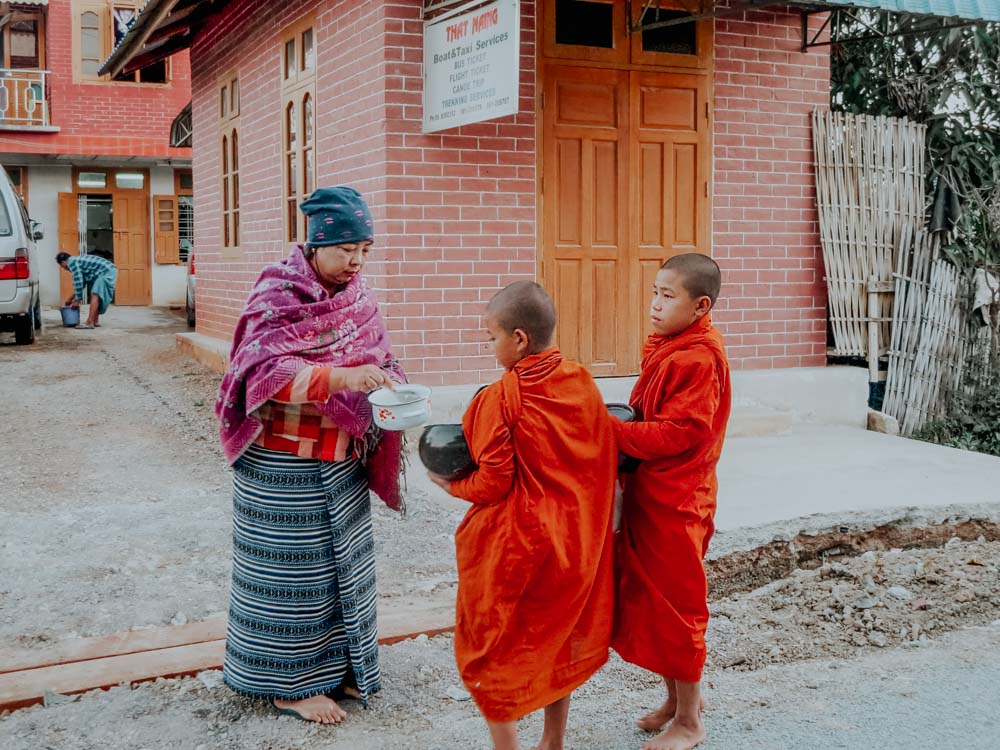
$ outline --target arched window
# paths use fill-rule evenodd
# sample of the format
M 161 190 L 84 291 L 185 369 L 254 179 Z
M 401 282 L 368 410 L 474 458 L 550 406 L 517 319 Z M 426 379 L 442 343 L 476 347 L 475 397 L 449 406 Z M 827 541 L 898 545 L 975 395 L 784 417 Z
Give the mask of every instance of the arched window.
M 81 34 L 80 44 L 81 54 L 81 72 L 88 76 L 97 76 L 103 59 L 100 17 L 96 12 L 87 11 L 82 14 L 80 30 Z
M 311 19 L 303 19 L 282 32 L 282 70 L 283 190 L 286 236 L 289 242 L 305 241 L 306 222 L 297 206 L 312 192 L 316 184 L 315 127 L 315 86 L 316 54 L 314 26 Z
M 223 223 L 222 227 L 223 241 L 223 246 L 227 247 L 231 246 L 230 239 L 230 217 L 231 213 L 229 191 L 229 157 L 228 138 L 224 134 L 221 141 L 222 188 L 222 207 Z

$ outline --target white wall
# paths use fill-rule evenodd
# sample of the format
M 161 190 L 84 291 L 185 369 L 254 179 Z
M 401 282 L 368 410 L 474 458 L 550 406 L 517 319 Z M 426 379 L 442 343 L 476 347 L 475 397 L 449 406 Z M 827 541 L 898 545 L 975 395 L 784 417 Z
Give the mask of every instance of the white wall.
M 32 219 L 44 223 L 45 238 L 35 244 L 39 255 L 41 299 L 42 305 L 58 305 L 62 302 L 60 298 L 60 274 L 65 272 L 55 263 L 55 256 L 58 252 L 58 193 L 72 191 L 72 167 L 40 166 L 28 167 L 28 213 Z
M 72 191 L 72 167 L 33 166 L 28 169 L 29 192 L 28 209 L 31 219 L 44 223 L 45 237 L 37 245 L 39 256 L 42 305 L 60 305 L 60 273 L 65 273 L 56 264 L 54 258 L 58 251 L 59 230 L 58 221 L 58 193 Z M 150 238 L 149 261 L 152 267 L 152 304 L 156 306 L 183 305 L 186 291 L 186 267 L 182 265 L 155 265 L 153 245 L 155 215 L 152 199 L 150 205 Z M 153 167 L 150 171 L 150 195 L 174 194 L 174 174 L 172 168 Z
M 151 199 L 150 212 L 151 227 L 150 225 L 152 276 L 152 302 L 154 306 L 184 305 L 186 294 L 186 267 L 182 265 L 156 265 L 152 239 L 155 235 L 155 204 Z M 150 171 L 150 195 L 174 195 L 174 169 L 154 167 Z

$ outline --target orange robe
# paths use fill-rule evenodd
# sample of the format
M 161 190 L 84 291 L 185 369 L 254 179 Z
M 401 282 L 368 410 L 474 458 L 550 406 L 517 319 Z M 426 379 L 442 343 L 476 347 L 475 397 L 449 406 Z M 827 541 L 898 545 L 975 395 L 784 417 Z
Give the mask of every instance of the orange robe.
M 618 582 L 613 647 L 625 660 L 664 676 L 686 682 L 699 682 L 706 657 L 705 636 L 709 615 L 703 559 L 713 532 L 717 487 L 716 468 L 722 449 L 731 403 L 729 368 L 721 336 L 706 316 L 674 337 L 650 336 L 645 347 L 641 373 L 629 402 L 640 409 L 644 421 L 614 424 L 621 451 L 644 460 L 634 474 L 626 475 L 622 519 L 622 532 L 618 540 Z
M 474 504 L 456 531 L 458 586 L 455 640 L 456 659 L 462 679 L 485 717 L 492 722 L 512 721 L 569 695 L 607 661 L 612 627 L 614 587 L 612 514 L 617 452 L 612 422 L 592 376 L 580 365 L 565 361 L 557 350 L 551 349 L 527 357 L 473 399 L 462 423 L 477 470 L 467 478 L 452 483 L 452 493 Z

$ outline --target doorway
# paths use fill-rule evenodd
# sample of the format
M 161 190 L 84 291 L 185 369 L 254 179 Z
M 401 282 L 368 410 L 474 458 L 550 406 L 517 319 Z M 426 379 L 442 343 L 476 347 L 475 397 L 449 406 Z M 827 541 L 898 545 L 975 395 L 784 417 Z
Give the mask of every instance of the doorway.
M 114 262 L 113 201 L 111 195 L 102 195 L 80 194 L 78 200 L 79 252 L 82 254 L 98 252 Z
M 684 9 L 643 9 L 646 3 L 613 2 L 609 0 L 544 0 L 540 72 L 540 238 L 542 279 L 555 299 L 559 320 L 556 342 L 564 354 L 588 366 L 595 375 L 616 376 L 638 373 L 643 340 L 648 330 L 649 291 L 661 261 L 680 252 L 710 252 L 711 88 L 712 27 L 703 20 L 631 33 L 625 20 L 639 21 L 639 13 L 673 14 L 646 18 L 647 22 L 684 17 Z
M 148 175 L 143 171 L 108 170 L 104 171 L 74 170 L 74 193 L 59 193 L 59 249 L 72 255 L 100 252 L 113 261 L 119 270 L 114 303 L 120 305 L 147 305 L 152 303 L 151 252 L 149 237 L 149 206 Z M 73 292 L 69 274 L 62 274 L 60 296 L 64 300 Z

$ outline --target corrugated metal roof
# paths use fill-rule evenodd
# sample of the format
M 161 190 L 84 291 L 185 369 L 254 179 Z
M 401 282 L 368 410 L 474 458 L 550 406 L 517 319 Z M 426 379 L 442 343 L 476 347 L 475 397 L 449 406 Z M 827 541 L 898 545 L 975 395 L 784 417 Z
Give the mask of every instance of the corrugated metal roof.
M 821 0 L 821 5 L 877 9 L 893 12 L 917 14 L 945 17 L 955 17 L 968 20 L 1000 21 L 1000 0 Z

